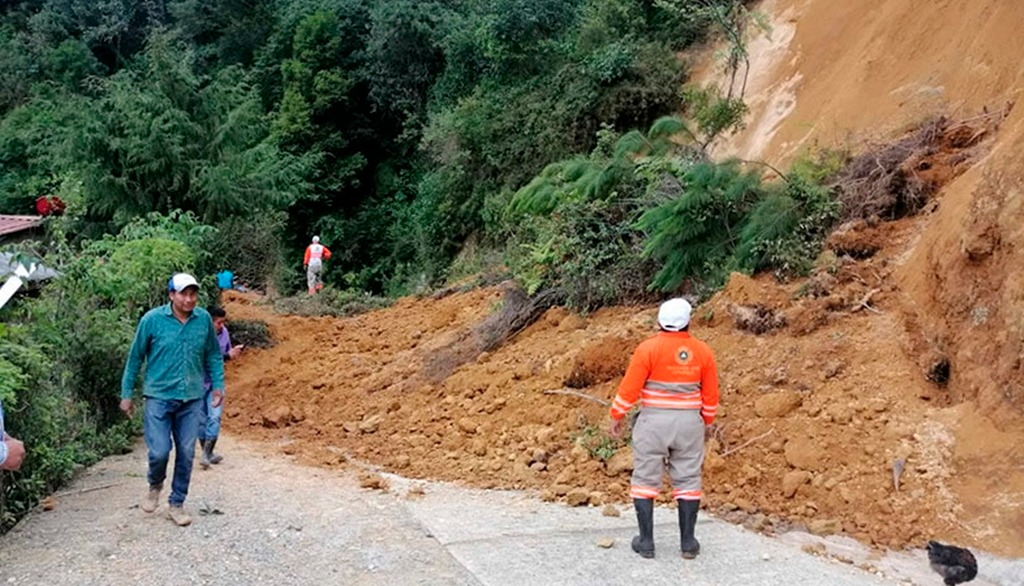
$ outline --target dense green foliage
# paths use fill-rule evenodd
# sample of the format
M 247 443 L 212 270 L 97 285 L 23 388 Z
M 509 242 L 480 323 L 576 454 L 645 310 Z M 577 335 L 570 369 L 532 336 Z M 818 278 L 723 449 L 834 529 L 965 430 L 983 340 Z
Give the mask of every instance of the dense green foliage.
M 171 0 L 155 3 L 92 3 L 81 0 L 25 0 L 0 8 L 0 212 L 28 213 L 36 196 L 57 194 L 77 209 L 72 242 L 116 232 L 138 214 L 184 210 L 217 227 L 261 221 L 273 263 L 229 253 L 237 229 L 224 230 L 217 248 L 231 268 L 255 282 L 288 274 L 279 287 L 297 287 L 301 250 L 314 233 L 337 252 L 325 277 L 333 284 L 395 294 L 445 278 L 449 263 L 469 237 L 497 244 L 486 228 L 489 197 L 522 187 L 547 164 L 593 148 L 596 130 L 603 124 L 625 133 L 678 108 L 683 73 L 674 52 L 703 37 L 718 13 L 710 8 L 734 6 L 737 0 L 684 0 L 668 3 L 639 0 L 255 0 Z
M 643 300 L 653 292 L 671 293 L 684 289 L 701 296 L 722 285 L 731 271 L 773 270 L 780 279 L 808 272 L 826 234 L 839 218 L 839 204 L 833 193 L 822 185 L 824 178 L 837 170 L 834 161 L 807 156 L 799 160 L 787 176 L 766 184 L 760 168 L 744 165 L 737 161 L 710 162 L 703 153 L 709 137 L 700 128 L 694 133 L 681 119 L 663 118 L 655 122 L 646 134 L 634 130 L 618 138 L 608 128 L 599 133 L 598 146 L 588 157 L 579 156 L 549 165 L 509 200 L 505 215 L 497 221 L 506 229 L 511 270 L 530 292 L 551 287 L 562 291 L 568 304 L 585 310 L 605 304 Z

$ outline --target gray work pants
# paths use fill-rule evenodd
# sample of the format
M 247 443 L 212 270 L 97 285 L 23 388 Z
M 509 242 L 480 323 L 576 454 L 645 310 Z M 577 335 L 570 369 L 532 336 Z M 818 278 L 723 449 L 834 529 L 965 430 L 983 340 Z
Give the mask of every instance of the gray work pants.
M 631 497 L 636 498 L 655 498 L 660 490 L 666 459 L 673 490 L 673 499 L 699 500 L 701 496 L 701 473 L 704 456 L 704 423 L 698 409 L 659 409 L 643 408 L 637 418 L 632 434 L 632 443 L 634 459 L 634 468 L 631 481 Z
M 319 259 L 311 259 L 307 267 L 307 281 L 308 289 L 312 290 L 321 282 L 320 277 L 322 266 L 322 261 Z

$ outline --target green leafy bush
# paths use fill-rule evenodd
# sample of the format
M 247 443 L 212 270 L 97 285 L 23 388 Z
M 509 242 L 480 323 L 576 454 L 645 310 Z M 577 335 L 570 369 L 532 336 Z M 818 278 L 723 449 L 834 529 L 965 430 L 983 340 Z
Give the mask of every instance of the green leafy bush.
M 676 290 L 686 279 L 722 283 L 731 267 L 733 252 L 738 245 L 742 229 L 751 210 L 761 196 L 761 186 L 758 172 L 742 170 L 737 162 L 723 164 L 699 163 L 690 167 L 678 178 L 683 192 L 668 201 L 645 212 L 639 221 L 639 227 L 647 236 L 644 255 L 659 262 L 661 267 L 652 283 L 652 287 L 664 291 Z
M 646 286 L 654 272 L 655 264 L 642 258 L 642 234 L 635 229 L 629 219 L 637 214 L 635 208 L 626 204 L 597 200 L 564 202 L 548 219 L 538 215 L 524 219 L 507 254 L 509 268 L 530 295 L 547 288 L 561 291 L 567 305 L 586 312 L 609 304 L 638 302 L 651 298 Z
M 791 174 L 786 181 L 770 187 L 765 196 L 753 209 L 741 233 L 741 242 L 736 251 L 736 266 L 747 271 L 773 270 L 778 278 L 806 275 L 812 267 L 815 259 L 820 253 L 823 241 L 840 218 L 841 203 L 829 189 L 800 174 Z
M 585 449 L 591 457 L 604 461 L 609 459 L 620 449 L 629 444 L 631 440 L 629 436 L 619 439 L 611 437 L 599 426 L 588 424 L 577 431 L 570 434 L 570 439 L 572 443 Z

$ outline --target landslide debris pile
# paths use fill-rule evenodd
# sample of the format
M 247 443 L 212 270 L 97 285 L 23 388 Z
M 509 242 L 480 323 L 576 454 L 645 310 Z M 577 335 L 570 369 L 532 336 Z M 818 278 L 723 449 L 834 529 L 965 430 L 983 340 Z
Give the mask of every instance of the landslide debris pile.
M 494 287 L 433 299 L 402 299 L 391 308 L 346 319 L 273 315 L 266 305 L 228 303 L 229 315 L 269 322 L 277 345 L 229 364 L 230 395 L 224 424 L 230 432 L 270 441 L 282 451 L 314 465 L 378 467 L 410 477 L 446 480 L 479 487 L 537 489 L 542 497 L 577 505 L 626 502 L 631 460 L 630 448 L 605 436 L 607 408 L 591 398 L 611 400 L 634 345 L 652 332 L 654 309 L 607 308 L 584 318 L 556 307 L 498 348 L 459 358 L 443 380 L 436 380 L 436 359 L 452 360 L 451 348 L 463 347 L 504 296 Z M 852 277 L 873 271 L 847 266 L 835 278 L 858 291 L 833 285 L 835 299 L 814 310 L 802 306 L 817 299 L 792 300 L 793 291 L 769 281 L 736 276 L 723 292 L 698 309 L 694 332 L 709 341 L 719 355 L 725 411 L 708 449 L 705 504 L 729 519 L 766 532 L 800 525 L 818 533 L 846 532 L 871 543 L 899 547 L 948 524 L 933 512 L 945 510 L 943 480 L 948 474 L 948 438 L 938 429 L 920 425 L 930 386 L 899 353 L 898 342 L 876 344 L 874 338 L 893 338 L 891 322 L 870 311 L 851 312 L 861 284 Z M 787 317 L 788 325 L 761 336 L 745 332 L 730 316 L 729 307 L 756 303 Z M 914 462 L 896 493 L 889 465 L 899 457 Z M 808 327 L 807 311 L 825 312 Z M 871 300 L 884 309 L 885 294 Z
M 979 134 L 942 120 L 900 143 L 901 162 L 885 147 L 875 157 L 885 172 L 847 173 L 839 186 L 856 185 L 860 192 L 878 202 L 898 175 L 920 183 L 914 199 L 883 202 L 855 213 L 831 236 L 812 276 L 781 285 L 769 277 L 733 276 L 726 288 L 694 310 L 694 334 L 709 342 L 718 355 L 723 411 L 708 443 L 704 504 L 725 518 L 763 532 L 800 527 L 819 534 L 844 533 L 870 544 L 889 547 L 920 546 L 931 534 L 969 539 L 973 530 L 962 514 L 991 497 L 955 481 L 959 465 L 948 406 L 955 402 L 918 355 L 904 316 L 905 304 L 894 275 L 920 227 L 921 218 L 901 210 L 926 210 L 943 183 L 963 172 L 977 154 Z M 315 465 L 378 468 L 411 477 L 446 480 L 484 488 L 536 489 L 543 498 L 578 506 L 627 501 L 631 456 L 628 445 L 606 437 L 607 408 L 635 344 L 653 332 L 655 308 L 608 307 L 585 317 L 509 295 L 508 286 L 493 286 L 431 298 L 398 300 L 393 306 L 346 318 L 278 315 L 257 298 L 229 294 L 227 304 L 232 318 L 266 321 L 277 344 L 229 365 L 230 396 L 224 424 L 230 432 L 265 440 L 283 452 Z

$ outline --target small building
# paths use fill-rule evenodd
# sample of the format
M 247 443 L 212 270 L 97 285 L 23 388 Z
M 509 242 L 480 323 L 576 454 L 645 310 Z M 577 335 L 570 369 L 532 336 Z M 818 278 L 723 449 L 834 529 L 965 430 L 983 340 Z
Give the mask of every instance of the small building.
M 2 252 L 0 256 L 0 308 L 21 290 L 21 294 L 35 295 L 44 281 L 59 276 L 57 271 L 12 252 Z M 12 215 L 0 215 L 0 244 L 6 245 L 44 236 L 42 216 Z
M 7 244 L 33 238 L 41 237 L 43 234 L 43 217 L 36 215 L 6 215 L 0 214 L 0 243 Z

